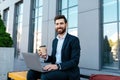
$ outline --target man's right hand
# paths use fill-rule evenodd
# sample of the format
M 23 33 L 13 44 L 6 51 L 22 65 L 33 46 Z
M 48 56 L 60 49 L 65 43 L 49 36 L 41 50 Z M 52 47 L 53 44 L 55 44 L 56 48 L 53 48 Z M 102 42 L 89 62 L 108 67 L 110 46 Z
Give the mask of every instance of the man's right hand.
M 46 54 L 45 52 L 44 54 L 40 48 L 38 51 L 38 54 L 41 58 L 46 59 L 48 55 L 46 50 Z

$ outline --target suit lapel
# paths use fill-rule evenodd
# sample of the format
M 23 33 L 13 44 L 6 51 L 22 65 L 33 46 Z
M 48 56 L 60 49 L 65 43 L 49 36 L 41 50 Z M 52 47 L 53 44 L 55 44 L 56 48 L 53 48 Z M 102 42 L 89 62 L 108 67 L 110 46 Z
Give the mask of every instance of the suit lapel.
M 69 37 L 68 32 L 63 43 L 62 50 L 62 54 L 63 52 L 68 40 L 68 35 Z
M 58 40 L 56 37 L 54 44 L 54 48 L 53 46 L 54 50 L 54 56 L 56 53 Z

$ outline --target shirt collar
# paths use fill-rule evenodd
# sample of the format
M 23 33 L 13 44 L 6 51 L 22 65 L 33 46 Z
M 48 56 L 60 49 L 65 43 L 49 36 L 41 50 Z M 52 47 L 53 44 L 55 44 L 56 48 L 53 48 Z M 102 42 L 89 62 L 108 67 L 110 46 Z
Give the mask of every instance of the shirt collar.
M 64 39 L 66 37 L 67 33 L 65 31 L 65 35 L 64 33 L 63 37 L 60 38 L 57 34 L 57 39 Z

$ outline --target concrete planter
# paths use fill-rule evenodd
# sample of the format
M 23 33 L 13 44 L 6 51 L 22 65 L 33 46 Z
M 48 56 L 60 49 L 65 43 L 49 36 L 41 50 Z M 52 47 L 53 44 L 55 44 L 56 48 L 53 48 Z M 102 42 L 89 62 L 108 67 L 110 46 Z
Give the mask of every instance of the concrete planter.
M 14 67 L 14 48 L 0 47 L 0 80 L 7 80 L 7 73 L 11 71 L 13 71 Z

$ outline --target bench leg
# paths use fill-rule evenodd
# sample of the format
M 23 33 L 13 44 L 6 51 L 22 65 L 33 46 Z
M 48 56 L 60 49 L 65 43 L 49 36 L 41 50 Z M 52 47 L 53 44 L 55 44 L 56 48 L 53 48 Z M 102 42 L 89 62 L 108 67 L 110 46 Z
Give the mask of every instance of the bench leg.
M 7 77 L 7 80 L 11 80 L 11 78 Z
M 11 80 L 12 79 L 8 77 L 9 73 L 7 73 L 7 80 Z

